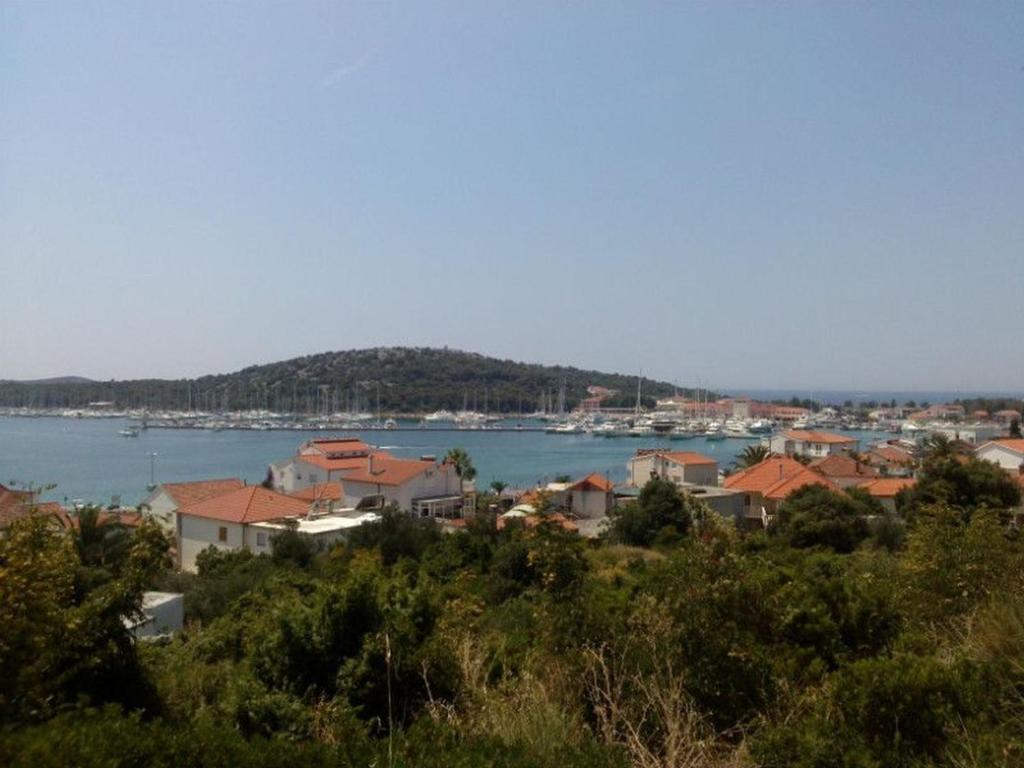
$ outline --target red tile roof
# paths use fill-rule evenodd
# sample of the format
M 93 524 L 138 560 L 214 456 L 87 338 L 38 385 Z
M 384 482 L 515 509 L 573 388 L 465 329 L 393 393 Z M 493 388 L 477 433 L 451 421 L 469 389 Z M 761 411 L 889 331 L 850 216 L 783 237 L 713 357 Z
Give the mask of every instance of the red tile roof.
M 1016 438 L 998 438 L 992 442 L 1016 452 L 1024 453 L 1024 439 Z
M 846 444 L 859 442 L 854 438 L 848 437 L 832 433 L 815 431 L 801 430 L 788 430 L 783 433 L 786 438 L 806 442 L 828 444 Z
M 914 457 L 908 452 L 902 449 L 891 446 L 880 446 L 871 451 L 881 457 L 890 463 L 905 465 L 913 464 L 915 461 Z
M 687 451 L 678 451 L 676 452 L 666 452 L 658 454 L 668 460 L 681 465 L 717 465 L 717 461 L 697 452 Z
M 306 455 L 312 453 L 327 456 L 334 454 L 353 454 L 360 453 L 365 455 L 372 449 L 368 444 L 356 437 L 348 437 L 344 438 L 324 438 L 311 440 L 301 446 L 299 450 L 299 455 Z
M 766 459 L 758 464 L 735 473 L 725 479 L 724 487 L 749 492 L 762 493 L 782 480 L 793 477 L 806 470 L 805 466 L 794 459 L 787 457 L 773 457 Z
M 300 460 L 307 463 L 329 471 L 357 469 L 361 467 L 365 467 L 368 461 L 368 455 L 340 458 L 331 458 L 317 454 L 306 454 L 296 457 Z M 375 454 L 375 456 L 386 455 L 388 454 Z
M 836 454 L 814 461 L 809 465 L 813 470 L 826 477 L 834 478 L 867 478 L 877 476 L 877 470 L 846 455 Z
M 179 509 L 181 515 L 200 517 L 235 523 L 246 523 L 265 522 L 285 518 L 297 518 L 306 515 L 309 510 L 309 503 L 259 486 L 246 486 L 240 489 L 216 496 Z
M 368 460 L 363 459 L 359 468 L 345 474 L 343 478 L 346 483 L 356 482 L 376 485 L 399 486 L 429 470 L 434 469 L 440 472 L 452 471 L 452 467 L 448 465 L 437 465 L 432 461 L 427 461 L 396 458 L 384 453 L 373 454 L 373 473 L 370 472 Z
M 766 499 L 778 501 L 783 500 L 795 491 L 809 485 L 819 485 L 834 491 L 840 490 L 838 485 L 805 466 L 802 471 L 790 477 L 782 479 L 762 492 Z
M 32 515 L 54 515 L 60 520 L 64 512 L 57 502 L 33 502 L 33 493 L 21 490 L 9 489 L 0 483 L 0 528 L 6 527 L 17 520 Z
M 344 491 L 341 482 L 330 482 L 328 483 L 321 483 L 288 493 L 288 496 L 310 502 L 319 500 L 324 501 L 339 501 L 344 499 Z
M 612 491 L 614 486 L 607 478 L 598 473 L 592 473 L 578 481 L 569 488 L 572 490 L 582 491 L 593 490 L 608 492 Z
M 215 479 L 189 482 L 167 483 L 161 484 L 160 488 L 164 490 L 180 508 L 235 490 L 244 486 L 243 480 L 237 478 Z
M 868 492 L 871 496 L 881 498 L 894 498 L 901 490 L 914 486 L 917 481 L 913 478 L 878 478 L 858 486 Z

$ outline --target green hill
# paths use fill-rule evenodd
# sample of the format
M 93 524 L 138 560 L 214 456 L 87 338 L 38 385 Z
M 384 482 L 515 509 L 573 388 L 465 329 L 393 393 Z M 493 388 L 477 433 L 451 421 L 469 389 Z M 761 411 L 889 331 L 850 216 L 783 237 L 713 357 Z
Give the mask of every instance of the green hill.
M 118 407 L 182 409 L 192 407 L 207 410 L 236 410 L 261 407 L 279 411 L 312 412 L 353 410 L 376 411 L 379 397 L 380 409 L 386 413 L 416 413 L 467 408 L 507 413 L 534 412 L 544 403 L 557 407 L 563 383 L 566 408 L 571 408 L 587 396 L 587 386 L 600 386 L 617 392 L 604 404 L 631 407 L 636 400 L 637 377 L 559 366 L 549 366 L 496 359 L 473 353 L 444 349 L 395 347 L 322 353 L 248 368 L 232 373 L 203 376 L 196 379 L 167 380 L 28 382 L 0 382 L 0 406 L 78 408 L 95 401 L 113 401 Z M 645 404 L 676 391 L 672 384 L 644 379 L 643 390 Z

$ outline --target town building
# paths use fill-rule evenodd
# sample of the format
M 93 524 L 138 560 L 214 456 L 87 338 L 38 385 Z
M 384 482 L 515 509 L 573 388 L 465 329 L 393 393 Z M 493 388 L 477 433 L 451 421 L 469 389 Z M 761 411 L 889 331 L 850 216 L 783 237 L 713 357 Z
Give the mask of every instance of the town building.
M 961 441 L 973 445 L 980 445 L 996 439 L 1004 434 L 1005 430 L 1001 426 L 994 424 L 966 424 L 944 423 L 942 424 L 929 424 L 927 428 L 932 435 L 942 435 L 952 441 Z
M 431 455 L 415 459 L 398 458 L 385 451 L 373 448 L 357 438 L 329 438 L 309 441 L 300 446 L 296 456 L 270 465 L 270 475 L 274 488 L 289 495 L 321 484 L 340 483 L 344 496 L 341 505 L 348 508 L 366 508 L 394 504 L 400 509 L 416 516 L 446 519 L 461 517 L 464 509 L 472 509 L 472 487 L 465 488 L 454 467 L 446 462 L 438 463 Z
M 186 482 L 165 483 L 158 485 L 140 505 L 143 516 L 157 523 L 168 532 L 174 534 L 177 530 L 176 514 L 178 509 L 243 487 L 244 483 L 240 478 L 221 478 L 215 479 Z
M 0 532 L 17 520 L 33 515 L 42 515 L 53 519 L 56 525 L 63 524 L 64 517 L 62 508 L 55 502 L 39 502 L 37 491 L 12 489 L 0 484 Z
M 851 451 L 858 451 L 859 441 L 854 438 L 829 432 L 802 430 L 786 430 L 770 438 L 770 449 L 772 453 L 787 456 L 799 455 L 810 458 L 820 458 Z
M 881 445 L 873 448 L 863 455 L 864 462 L 875 468 L 881 476 L 908 477 L 912 475 L 917 462 L 913 454 L 908 450 L 892 445 Z
M 574 515 L 579 518 L 593 519 L 606 517 L 615 504 L 614 485 L 604 476 L 597 473 L 593 473 L 568 486 L 566 493 L 566 508 Z
M 896 498 L 900 493 L 916 484 L 916 480 L 912 478 L 900 477 L 880 477 L 867 482 L 860 487 L 872 497 L 878 500 L 886 511 L 892 514 L 896 514 Z
M 766 526 L 772 518 L 781 502 L 794 491 L 809 485 L 818 485 L 838 491 L 840 486 L 789 456 L 772 456 L 757 464 L 726 477 L 724 488 L 744 493 L 744 519 L 751 521 L 756 521 Z
M 641 487 L 653 478 L 665 479 L 675 483 L 712 486 L 718 485 L 718 461 L 696 452 L 686 451 L 667 451 L 660 449 L 639 449 L 627 464 L 628 482 L 633 487 Z
M 879 471 L 868 464 L 854 458 L 847 454 L 834 454 L 824 458 L 813 460 L 808 467 L 834 482 L 841 488 L 847 488 L 861 485 L 879 475 Z
M 981 445 L 975 450 L 974 455 L 979 459 L 992 462 L 998 465 L 1008 472 L 1015 474 L 1024 474 L 1024 439 L 1002 439 L 987 442 Z

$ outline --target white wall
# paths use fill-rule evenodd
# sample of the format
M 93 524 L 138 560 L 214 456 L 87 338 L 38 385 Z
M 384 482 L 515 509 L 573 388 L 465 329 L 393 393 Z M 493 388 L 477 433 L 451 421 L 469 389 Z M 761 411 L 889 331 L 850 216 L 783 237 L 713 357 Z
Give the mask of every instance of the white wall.
M 233 550 L 241 548 L 245 543 L 245 525 L 188 515 L 178 515 L 179 527 L 178 546 L 181 570 L 193 572 L 197 569 L 195 563 L 197 555 L 211 545 L 222 550 Z M 227 542 L 220 542 L 218 534 L 220 527 L 227 528 Z
M 588 491 L 572 491 L 572 512 L 577 516 L 583 518 L 600 518 L 606 516 L 611 507 L 612 495 L 608 492 L 596 490 Z
M 974 452 L 977 458 L 995 463 L 1007 471 L 1018 472 L 1021 466 L 1024 461 L 1019 454 L 1011 451 L 1004 446 L 996 444 L 992 444 L 983 446 Z
M 166 531 L 173 534 L 176 530 L 177 526 L 176 514 L 177 504 L 165 490 L 159 488 L 144 502 L 149 508 L 142 511 L 143 516 L 156 522 Z
M 387 502 L 395 504 L 404 511 L 411 511 L 413 499 L 420 498 L 462 494 L 461 483 L 456 473 L 450 467 L 436 467 L 413 478 L 402 486 L 384 485 L 351 481 L 341 477 L 345 495 L 345 505 L 354 507 L 363 497 L 378 494 L 384 496 Z

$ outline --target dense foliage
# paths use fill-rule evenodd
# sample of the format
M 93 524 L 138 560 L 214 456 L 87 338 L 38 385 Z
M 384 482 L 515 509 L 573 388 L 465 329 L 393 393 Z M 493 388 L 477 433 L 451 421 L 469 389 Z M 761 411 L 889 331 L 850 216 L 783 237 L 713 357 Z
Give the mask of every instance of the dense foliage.
M 882 539 L 877 531 L 888 519 L 863 498 L 812 487 L 791 495 L 770 532 L 745 533 L 655 481 L 615 521 L 605 540 L 587 542 L 550 521 L 531 528 L 511 524 L 500 530 L 486 514 L 455 535 L 393 512 L 329 552 L 312 553 L 291 540 L 279 558 L 242 553 L 204 553 L 195 576 L 165 572 L 159 532 L 145 527 L 129 541 L 84 547 L 37 522 L 17 524 L 0 544 L 0 764 L 17 766 L 240 765 L 556 766 L 924 768 L 928 766 L 1004 768 L 1024 763 L 1024 548 L 983 467 L 933 458 L 927 482 L 958 487 L 963 467 L 976 494 L 916 498 L 900 537 Z M 118 616 L 135 608 L 146 581 L 186 591 L 187 630 L 169 642 L 132 645 Z
M 565 384 L 565 407 L 570 408 L 587 396 L 587 386 L 601 386 L 617 392 L 605 405 L 634 406 L 638 381 L 635 375 L 610 374 L 567 367 L 529 364 L 447 349 L 415 348 L 379 348 L 325 353 L 247 368 L 234 373 L 205 376 L 192 380 L 145 380 L 98 382 L 71 379 L 23 383 L 0 380 L 0 406 L 76 408 L 97 401 L 113 401 L 118 407 L 229 410 L 265 408 L 283 412 L 314 413 L 322 411 L 377 411 L 378 403 L 384 413 L 414 413 L 469 408 L 504 413 L 530 413 L 544 404 L 557 407 L 560 387 Z M 676 390 L 668 383 L 643 380 L 644 404 L 653 405 L 653 397 L 671 395 Z

